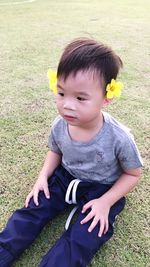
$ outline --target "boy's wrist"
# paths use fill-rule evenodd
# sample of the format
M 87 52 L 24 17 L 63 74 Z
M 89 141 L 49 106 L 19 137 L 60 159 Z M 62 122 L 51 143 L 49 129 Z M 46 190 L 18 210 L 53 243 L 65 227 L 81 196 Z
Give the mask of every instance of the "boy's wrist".
M 49 176 L 48 174 L 42 171 L 39 173 L 38 180 L 42 180 L 41 179 L 43 180 L 47 180 Z
M 108 197 L 110 196 L 106 195 L 108 194 L 106 193 L 99 198 L 99 199 L 105 203 L 105 205 L 109 206 L 110 209 L 113 204 L 111 200 L 112 199 Z

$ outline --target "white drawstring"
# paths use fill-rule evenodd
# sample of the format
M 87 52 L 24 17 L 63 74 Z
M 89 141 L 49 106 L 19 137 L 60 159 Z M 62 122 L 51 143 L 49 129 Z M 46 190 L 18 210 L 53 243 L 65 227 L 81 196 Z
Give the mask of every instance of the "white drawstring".
M 76 195 L 76 193 L 78 185 L 81 181 L 79 179 L 75 179 L 71 181 L 67 189 L 65 197 L 65 202 L 67 202 L 69 204 L 77 204 Z M 73 216 L 78 208 L 78 206 L 75 206 L 71 212 L 70 213 L 67 219 L 65 224 L 65 228 L 66 230 L 68 229 Z M 72 191 L 72 195 L 71 195 L 71 191 Z M 71 196 L 71 200 L 70 198 L 70 194 Z
M 69 204 L 77 204 L 76 197 L 76 193 L 78 185 L 80 182 L 80 180 L 79 179 L 75 179 L 71 181 L 67 189 L 65 198 L 65 202 L 67 202 Z M 71 191 L 72 189 L 72 199 L 70 200 L 69 201 L 70 197 Z
M 65 230 L 68 230 L 69 226 L 73 216 L 74 216 L 75 213 L 78 208 L 78 206 L 75 206 L 70 213 L 66 221 L 65 226 Z

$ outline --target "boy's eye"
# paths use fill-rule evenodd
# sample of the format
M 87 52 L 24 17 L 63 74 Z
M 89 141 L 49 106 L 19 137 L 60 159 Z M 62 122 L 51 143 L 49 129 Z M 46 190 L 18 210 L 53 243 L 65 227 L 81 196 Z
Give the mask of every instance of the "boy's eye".
M 58 95 L 63 96 L 64 96 L 64 93 L 58 92 Z
M 76 98 L 80 101 L 85 101 L 86 99 L 82 97 L 78 97 Z

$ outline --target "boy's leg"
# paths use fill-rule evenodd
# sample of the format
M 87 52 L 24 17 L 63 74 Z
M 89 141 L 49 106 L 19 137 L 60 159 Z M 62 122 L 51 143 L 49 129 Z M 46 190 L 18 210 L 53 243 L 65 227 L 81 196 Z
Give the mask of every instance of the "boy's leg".
M 32 198 L 28 208 L 23 208 L 16 211 L 14 213 L 10 218 L 4 230 L 0 234 L 0 266 L 3 267 L 8 266 L 30 245 L 40 232 L 45 225 L 60 212 L 64 210 L 67 205 L 64 200 L 65 196 L 65 191 L 68 184 L 69 177 L 64 178 L 61 171 L 57 170 L 54 174 L 49 180 L 50 199 L 46 199 L 46 198 L 43 192 L 40 192 L 39 197 L 39 206 L 35 205 Z M 63 175 L 67 176 L 67 172 Z M 56 175 L 58 171 L 58 176 Z
M 102 238 L 98 237 L 99 225 L 96 226 L 91 233 L 88 232 L 88 228 L 91 223 L 91 221 L 83 225 L 80 224 L 81 220 L 87 215 L 81 214 L 82 206 L 80 207 L 78 217 L 74 223 L 62 236 L 43 258 L 39 267 L 50 267 L 48 266 L 55 267 L 84 267 L 88 265 L 96 253 L 105 242 L 110 239 L 113 234 L 113 225 L 115 221 L 116 216 L 121 212 L 124 207 L 125 203 L 125 198 L 122 198 L 116 203 L 112 207 L 109 214 L 109 228 L 108 232 L 100 237 Z

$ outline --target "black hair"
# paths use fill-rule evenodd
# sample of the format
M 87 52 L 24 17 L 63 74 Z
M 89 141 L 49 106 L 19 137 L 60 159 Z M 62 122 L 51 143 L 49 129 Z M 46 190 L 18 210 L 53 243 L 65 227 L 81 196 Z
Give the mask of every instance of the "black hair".
M 84 71 L 91 70 L 95 72 L 102 78 L 103 78 L 104 84 L 104 90 L 106 86 L 106 85 L 111 82 L 111 79 L 116 79 L 117 76 L 120 69 L 123 65 L 122 61 L 118 55 L 116 55 L 114 51 L 109 47 L 93 39 L 87 38 L 81 38 L 73 40 L 70 44 L 69 43 L 66 47 L 60 59 L 60 60 L 57 71 L 57 77 L 58 77 L 62 76 L 65 81 L 70 74 L 76 75 L 78 71 L 82 70 Z

